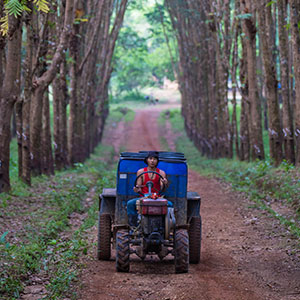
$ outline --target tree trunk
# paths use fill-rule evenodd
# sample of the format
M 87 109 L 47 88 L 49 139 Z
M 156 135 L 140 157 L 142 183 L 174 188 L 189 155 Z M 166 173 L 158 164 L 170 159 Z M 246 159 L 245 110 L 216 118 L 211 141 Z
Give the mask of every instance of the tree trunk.
M 232 119 L 232 123 L 231 134 L 232 132 L 231 147 L 233 148 L 234 141 L 235 143 L 236 156 L 239 158 L 240 157 L 239 152 L 239 143 L 238 134 L 237 113 L 237 101 L 236 97 L 237 93 L 237 79 L 238 57 L 238 38 L 240 31 L 240 26 L 237 25 L 239 24 L 235 24 L 234 27 L 234 36 L 232 54 L 231 78 L 232 80 L 232 104 L 233 108 Z
M 33 40 L 34 36 L 32 26 L 32 14 L 28 14 L 26 20 L 25 18 L 27 32 L 26 47 L 26 55 L 24 77 L 24 96 L 22 108 L 22 173 L 21 178 L 26 184 L 31 185 L 31 163 L 30 140 L 30 111 L 32 91 L 32 72 L 33 50 Z M 28 4 L 32 10 L 32 3 L 28 3 Z
M 17 136 L 18 154 L 18 176 L 21 177 L 22 177 L 22 168 L 23 164 L 22 153 L 22 110 L 23 102 L 20 98 L 15 105 L 16 119 L 16 132 Z
M 77 96 L 77 82 L 75 66 L 72 64 L 70 71 L 70 79 L 71 77 L 70 86 L 70 108 L 68 124 L 69 124 L 68 131 L 68 151 L 69 155 L 68 160 L 72 166 L 75 162 L 78 162 L 78 152 L 79 152 L 78 148 L 79 144 L 78 129 L 77 127 L 79 126 L 78 113 L 79 110 Z
M 35 176 L 42 174 L 42 157 L 41 152 L 42 130 L 42 123 L 43 101 L 43 96 L 46 89 L 44 85 L 39 85 L 34 91 L 32 96 L 31 107 L 30 135 L 31 162 L 32 174 Z
M 277 87 L 276 71 L 273 63 L 272 50 L 272 45 L 269 46 L 268 42 L 271 38 L 270 37 L 270 29 L 272 21 L 271 6 L 266 7 L 268 1 L 262 0 L 258 0 L 258 14 L 260 34 L 260 41 L 262 45 L 262 54 L 265 78 L 266 100 L 267 98 L 269 117 L 269 135 L 270 153 L 270 157 L 274 162 L 277 167 L 282 161 L 282 138 L 280 120 Z
M 256 35 L 255 14 L 255 10 L 250 0 L 246 0 L 243 8 L 245 12 L 249 12 L 253 15 L 244 20 L 243 25 L 243 30 L 246 34 L 247 56 L 247 63 L 248 83 L 249 91 L 250 113 L 250 126 L 251 156 L 253 160 L 258 159 L 264 159 L 264 150 L 262 134 L 262 128 L 261 105 L 258 95 L 256 73 Z
M 52 82 L 56 75 L 64 56 L 64 51 L 67 47 L 70 33 L 70 29 L 72 26 L 74 15 L 73 9 L 74 7 L 74 0 L 66 0 L 66 5 L 64 21 L 64 26 L 57 46 L 51 63 L 48 68 L 41 76 L 36 79 L 34 83 L 35 89 L 33 93 L 32 104 L 32 113 L 31 140 L 32 162 L 33 173 L 37 174 L 41 174 L 41 145 L 42 115 L 42 109 L 41 105 L 44 94 L 50 83 Z
M 10 190 L 9 169 L 10 150 L 11 120 L 14 105 L 18 98 L 19 94 L 19 90 L 20 74 L 19 70 L 21 55 L 21 24 L 20 19 L 13 16 L 9 16 L 9 28 L 7 46 L 7 56 L 5 73 L 5 77 L 3 81 L 3 84 L 0 95 L 0 193 L 6 191 Z
M 293 117 L 291 109 L 290 94 L 290 86 L 289 65 L 290 57 L 289 59 L 288 38 L 288 33 L 285 27 L 287 24 L 286 17 L 287 19 L 287 9 L 285 1 L 280 1 L 277 3 L 278 7 L 278 31 L 279 37 L 280 59 L 280 71 L 281 81 L 280 79 L 281 86 L 282 108 L 283 130 L 284 149 L 285 155 L 285 159 L 290 163 L 295 163 L 295 154 Z
M 291 28 L 292 34 L 293 51 L 294 67 L 295 89 L 295 126 L 296 148 L 296 156 L 295 161 L 297 166 L 300 166 L 300 38 L 299 29 L 300 15 L 299 11 L 300 7 L 299 1 L 295 0 L 291 0 L 290 3 Z
M 60 101 L 62 101 L 62 94 L 60 90 L 60 81 L 59 76 L 56 76 L 52 83 L 53 105 L 53 129 L 54 151 L 54 156 L 55 168 L 59 170 L 63 168 L 61 160 L 61 150 L 60 129 Z
M 80 141 L 81 141 L 81 137 L 79 133 L 80 121 L 79 116 L 82 112 L 79 108 L 80 104 L 78 88 L 78 82 L 79 78 L 78 69 L 78 65 L 79 45 L 80 41 L 78 37 L 79 35 L 79 24 L 73 24 L 73 28 L 72 35 L 70 41 L 70 55 L 73 61 L 70 67 L 70 104 L 69 123 L 68 144 L 69 161 L 72 166 L 75 163 L 80 161 L 80 151 L 82 151 Z
M 59 131 L 61 147 L 61 158 L 62 166 L 65 167 L 69 164 L 68 159 L 68 155 L 67 122 L 67 106 L 69 97 L 68 96 L 68 89 L 67 85 L 66 76 L 67 72 L 66 61 L 64 60 L 61 65 L 60 72 L 60 89 L 62 97 L 60 101 L 59 102 L 59 107 L 60 117 L 59 115 L 60 124 Z
M 43 120 L 42 141 L 42 173 L 48 175 L 53 175 L 54 173 L 54 165 L 52 153 L 52 143 L 50 124 L 50 114 L 49 103 L 48 90 L 44 93 L 43 100 Z
M 68 160 L 67 127 L 67 114 L 66 109 L 67 105 L 68 97 L 66 82 L 66 64 L 65 60 L 61 63 L 60 70 L 60 74 L 54 79 L 52 84 L 53 92 L 53 135 L 54 141 L 54 157 L 55 165 L 56 169 L 60 170 L 64 168 L 68 165 Z
M 247 63 L 247 50 L 246 46 L 245 37 L 241 37 L 242 44 L 242 58 L 240 62 L 240 71 L 241 93 L 241 104 L 240 127 L 240 160 L 244 161 L 250 161 L 250 134 L 249 130 L 250 124 L 249 126 L 250 111 L 248 98 L 249 94 L 248 86 Z

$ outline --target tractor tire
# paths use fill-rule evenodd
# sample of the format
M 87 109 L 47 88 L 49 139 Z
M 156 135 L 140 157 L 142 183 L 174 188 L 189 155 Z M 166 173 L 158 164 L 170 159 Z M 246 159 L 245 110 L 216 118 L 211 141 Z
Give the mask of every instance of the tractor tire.
M 201 216 L 197 217 L 192 217 L 190 224 L 189 231 L 189 259 L 190 263 L 197 264 L 200 262 L 201 252 L 201 248 L 202 228 L 202 223 Z
M 185 229 L 180 229 L 175 231 L 175 273 L 187 273 L 189 268 L 189 240 L 188 231 Z
M 130 251 L 129 234 L 127 230 L 118 230 L 116 236 L 116 268 L 118 272 L 129 272 L 130 266 Z
M 110 214 L 100 214 L 100 212 L 99 211 L 98 224 L 98 237 L 97 256 L 98 260 L 109 260 L 111 255 L 111 219 Z

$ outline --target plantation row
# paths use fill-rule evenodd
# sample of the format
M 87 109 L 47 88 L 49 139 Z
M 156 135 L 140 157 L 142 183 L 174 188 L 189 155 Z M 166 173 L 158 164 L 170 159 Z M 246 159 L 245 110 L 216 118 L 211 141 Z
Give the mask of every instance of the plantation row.
M 182 112 L 185 119 L 185 127 L 190 137 L 201 152 L 211 158 L 226 157 L 233 157 L 234 151 L 240 160 L 264 159 L 266 154 L 264 148 L 262 130 L 264 126 L 269 133 L 270 157 L 277 166 L 284 159 L 291 163 L 300 164 L 300 36 L 299 28 L 300 16 L 300 4 L 297 0 L 281 1 L 258 0 L 232 1 L 207 0 L 173 1 L 166 1 L 177 37 L 180 58 L 178 72 L 183 107 Z M 237 120 L 237 104 L 241 105 L 240 120 Z M 233 106 L 232 117 L 229 112 L 229 106 Z M 231 91 L 227 86 L 231 82 Z
M 111 63 L 116 40 L 122 23 L 128 0 L 117 1 L 113 0 L 105 1 L 92 0 L 34 1 L 7 0 L 0 3 L 1 28 L 0 47 L 0 192 L 10 190 L 9 168 L 11 132 L 16 132 L 18 144 L 18 157 L 19 175 L 27 184 L 31 184 L 31 175 L 54 174 L 54 167 L 61 169 L 68 165 L 84 161 L 90 154 L 101 139 L 104 122 L 108 113 L 108 84 L 112 70 Z M 11 119 L 15 110 L 15 128 L 11 129 Z M 53 109 L 53 119 L 50 118 L 50 108 Z M 53 123 L 53 128 L 49 125 Z
M 144 0 L 75 1 L 65 0 L 54 2 L 43 0 L 7 0 L 0 3 L 0 42 L 0 192 L 10 190 L 9 168 L 11 132 L 17 133 L 19 177 L 29 185 L 32 175 L 53 174 L 55 168 L 60 169 L 86 159 L 101 139 L 104 121 L 108 113 L 108 96 L 109 82 L 113 71 L 119 72 L 117 90 L 121 92 L 126 84 L 131 93 L 151 81 L 160 81 L 164 76 L 177 79 L 182 97 L 182 112 L 188 134 L 202 153 L 212 158 L 238 156 L 241 160 L 264 159 L 266 154 L 263 142 L 262 127 L 269 131 L 270 157 L 277 166 L 284 158 L 290 163 L 300 164 L 300 68 L 299 1 L 293 0 L 288 1 L 248 0 L 243 1 L 227 0 L 156 1 L 151 4 Z M 152 27 L 152 43 L 140 36 L 147 33 L 137 34 L 131 25 L 126 25 L 114 58 L 114 50 L 128 4 L 129 4 L 131 22 L 141 9 Z M 141 55 L 136 59 L 127 56 L 154 51 L 162 42 L 165 43 L 162 62 L 164 67 L 159 69 L 157 60 L 147 58 L 147 64 Z M 240 120 L 236 111 L 239 104 L 241 108 Z M 177 41 L 177 47 L 174 46 L 174 34 Z M 147 68 L 148 75 L 141 76 Z M 50 109 L 54 112 L 50 118 Z

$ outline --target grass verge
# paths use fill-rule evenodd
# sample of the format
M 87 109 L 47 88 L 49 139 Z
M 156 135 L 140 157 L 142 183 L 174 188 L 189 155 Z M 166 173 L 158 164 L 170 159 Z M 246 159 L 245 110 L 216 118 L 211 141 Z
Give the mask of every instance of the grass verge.
M 20 183 L 15 185 L 10 193 L 0 195 L 0 205 L 1 209 L 0 222 L 1 231 L 0 238 L 0 299 L 18 299 L 26 286 L 32 286 L 41 283 L 46 289 L 43 295 L 43 299 L 62 299 L 66 297 L 76 300 L 76 295 L 70 287 L 75 280 L 80 270 L 80 258 L 88 253 L 87 230 L 94 225 L 97 218 L 97 212 L 98 194 L 102 191 L 102 187 L 115 186 L 115 166 L 110 165 L 114 155 L 112 147 L 100 145 L 90 159 L 83 164 L 77 164 L 75 168 L 59 172 L 53 177 L 42 176 L 34 179 L 31 188 Z M 77 214 L 84 216 L 84 220 L 78 228 L 74 231 L 73 217 Z M 92 187 L 96 190 L 89 197 L 94 198 L 90 205 L 86 205 L 85 199 Z
M 117 106 L 110 110 L 110 112 L 108 122 L 112 123 L 116 123 L 122 120 L 122 118 L 125 122 L 129 122 L 134 120 L 135 114 L 134 110 L 131 109 L 127 107 Z

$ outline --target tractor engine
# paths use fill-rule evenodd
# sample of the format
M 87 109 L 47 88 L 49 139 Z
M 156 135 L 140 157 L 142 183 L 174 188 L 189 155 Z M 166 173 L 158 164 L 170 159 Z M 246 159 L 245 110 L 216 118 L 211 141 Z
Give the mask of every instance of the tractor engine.
M 168 203 L 167 199 L 159 199 L 155 200 L 149 199 L 141 199 L 137 204 L 137 209 L 139 213 L 140 217 L 140 222 L 141 230 L 143 234 L 143 249 L 146 253 L 153 252 L 158 253 L 167 252 L 163 248 L 166 244 L 166 237 L 169 237 L 170 232 L 173 228 L 173 226 L 169 226 L 169 222 L 170 208 L 167 207 Z

